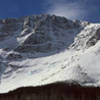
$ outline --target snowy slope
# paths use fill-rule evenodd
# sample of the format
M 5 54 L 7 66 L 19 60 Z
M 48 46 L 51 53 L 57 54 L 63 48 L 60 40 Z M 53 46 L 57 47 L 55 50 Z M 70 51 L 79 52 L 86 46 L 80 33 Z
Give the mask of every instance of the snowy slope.
M 24 17 L 17 19 L 6 19 L 1 21 L 0 24 L 0 93 L 5 93 L 17 88 L 25 86 L 36 86 L 43 85 L 60 81 L 67 82 L 76 82 L 81 85 L 84 86 L 100 86 L 100 72 L 99 67 L 100 63 L 99 61 L 100 55 L 99 51 L 100 47 L 100 24 L 95 24 L 86 22 L 76 21 L 72 21 L 65 18 L 52 15 L 53 16 L 47 15 L 41 15 L 37 16 L 33 15 L 35 16 L 30 16 Z

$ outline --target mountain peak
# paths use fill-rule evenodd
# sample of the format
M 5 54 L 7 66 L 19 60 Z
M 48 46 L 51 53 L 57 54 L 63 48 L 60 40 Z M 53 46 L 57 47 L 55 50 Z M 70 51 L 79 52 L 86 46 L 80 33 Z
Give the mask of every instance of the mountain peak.
M 74 81 L 81 85 L 90 85 L 94 86 L 95 85 L 99 85 L 100 82 L 99 77 L 99 60 L 98 62 L 99 56 L 100 32 L 100 24 L 95 24 L 84 21 L 75 20 L 73 21 L 66 18 L 53 15 L 34 15 L 30 16 L 27 16 L 19 18 L 9 18 L 1 20 L 0 21 L 0 75 L 0 93 L 7 92 L 14 89 L 25 86 L 37 86 L 62 81 L 66 83 L 66 81 L 70 81 L 72 82 Z M 94 71 L 95 67 L 97 69 Z

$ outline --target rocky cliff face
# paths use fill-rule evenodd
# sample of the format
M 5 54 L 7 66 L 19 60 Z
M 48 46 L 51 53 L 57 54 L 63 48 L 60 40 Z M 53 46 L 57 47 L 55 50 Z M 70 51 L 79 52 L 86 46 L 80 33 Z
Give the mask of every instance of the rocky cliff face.
M 72 84 L 68 85 L 70 84 L 60 83 L 56 83 L 54 84 L 50 84 L 45 86 L 35 87 L 28 87 L 20 88 L 14 91 L 10 92 L 7 94 L 0 94 L 0 100 L 100 100 L 100 88 L 86 87 L 81 87 L 80 85 L 74 84 Z
M 6 41 L 6 39 L 9 39 L 10 45 L 8 45 L 1 47 L 0 48 L 6 49 L 10 49 L 11 51 L 11 45 L 13 45 L 13 49 L 16 51 L 21 52 L 44 52 L 49 51 L 60 48 L 60 46 L 63 47 L 65 45 L 71 45 L 69 44 L 73 41 L 69 41 L 69 43 L 67 43 L 68 41 L 66 37 L 69 35 L 71 36 L 68 38 L 72 38 L 72 36 L 75 37 L 69 33 L 71 33 L 74 34 L 71 32 L 68 33 L 70 34 L 66 34 L 67 30 L 71 30 L 70 31 L 74 29 L 75 30 L 80 30 L 81 26 L 80 23 L 77 23 L 62 17 L 58 17 L 53 15 L 54 16 L 46 15 L 41 15 L 39 16 L 30 16 L 24 17 L 17 19 L 10 19 L 1 20 L 0 26 L 0 37 L 2 42 L 2 40 Z M 11 43 L 12 39 L 13 37 L 13 43 L 15 40 L 15 46 Z

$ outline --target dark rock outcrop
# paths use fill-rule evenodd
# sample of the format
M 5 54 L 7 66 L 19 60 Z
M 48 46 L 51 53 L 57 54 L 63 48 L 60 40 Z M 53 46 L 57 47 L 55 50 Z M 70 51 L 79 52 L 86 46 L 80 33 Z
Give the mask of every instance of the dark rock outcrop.
M 95 45 L 100 39 L 100 29 L 98 29 L 95 34 L 95 35 L 90 38 L 87 43 L 88 47 Z
M 10 92 L 6 94 L 0 94 L 0 100 L 100 100 L 100 88 L 96 87 L 82 87 L 79 85 L 72 84 L 71 86 L 71 84 L 59 83 L 53 83 L 55 84 L 50 84 L 45 86 L 33 87 L 26 87 L 20 88 L 14 91 Z
M 19 59 L 23 58 L 22 57 L 19 53 L 10 53 L 6 58 L 10 60 Z

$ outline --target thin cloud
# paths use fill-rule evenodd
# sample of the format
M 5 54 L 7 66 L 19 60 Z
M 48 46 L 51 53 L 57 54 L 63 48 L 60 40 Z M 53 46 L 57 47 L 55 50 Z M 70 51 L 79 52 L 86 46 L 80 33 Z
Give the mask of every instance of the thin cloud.
M 63 16 L 71 19 L 82 19 L 80 20 L 84 19 L 84 18 L 87 13 L 87 11 L 85 9 L 84 5 L 81 4 L 81 2 L 69 2 L 65 0 L 57 0 L 59 1 L 55 0 L 54 1 L 52 0 L 48 0 L 50 1 L 46 4 L 48 4 L 48 8 L 46 12 L 49 14 L 54 14 L 59 16 Z

